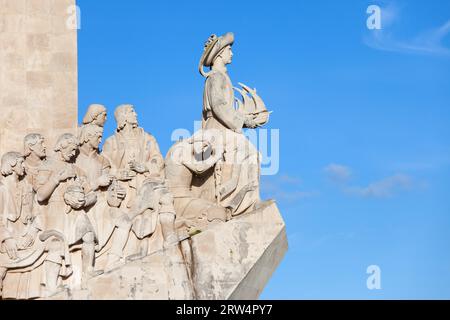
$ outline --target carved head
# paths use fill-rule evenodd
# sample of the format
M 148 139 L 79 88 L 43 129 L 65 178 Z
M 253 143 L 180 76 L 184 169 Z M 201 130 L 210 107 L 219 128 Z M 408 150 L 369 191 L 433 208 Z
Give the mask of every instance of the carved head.
M 232 60 L 233 54 L 232 50 L 231 45 L 229 45 L 227 46 L 219 52 L 215 59 L 214 58 L 213 65 L 218 60 L 216 59 L 221 59 L 224 65 L 231 64 Z
M 23 155 L 17 152 L 8 152 L 2 156 L 1 163 L 1 174 L 6 177 L 12 174 L 15 174 L 20 177 L 24 175 L 25 173 L 25 169 L 23 165 L 24 160 Z
M 103 128 L 97 125 L 93 124 L 87 124 L 82 127 L 80 131 L 79 137 L 79 141 L 80 145 L 89 144 L 92 149 L 98 149 L 100 144 L 102 140 L 103 132 Z
M 114 114 L 117 124 L 117 129 L 120 130 L 128 124 L 134 127 L 137 127 L 138 123 L 137 119 L 137 115 L 134 109 L 134 106 L 130 104 L 125 104 L 117 107 Z
M 204 72 L 203 67 L 211 67 L 220 59 L 223 64 L 226 65 L 231 63 L 233 54 L 231 48 L 234 42 L 234 34 L 228 31 L 225 35 L 218 37 L 214 34 L 209 37 L 205 44 L 204 51 L 199 64 L 199 70 L 202 75 L 207 75 Z
M 24 139 L 24 156 L 26 157 L 33 153 L 41 159 L 44 159 L 46 156 L 46 150 L 45 141 L 44 137 L 40 134 L 35 133 L 31 133 L 31 134 L 26 135 Z
M 83 124 L 94 124 L 103 127 L 106 121 L 107 117 L 107 112 L 105 106 L 100 104 L 93 104 L 89 106 L 87 111 L 83 119 Z
M 77 139 L 74 135 L 69 133 L 64 133 L 66 134 L 61 135 L 58 139 L 55 146 L 54 151 L 60 153 L 64 161 L 68 162 L 72 160 L 76 155 L 76 153 L 78 149 L 79 144 Z
M 116 180 L 112 182 L 108 188 L 108 200 L 107 198 L 108 204 L 112 207 L 120 207 L 121 203 L 125 199 L 127 192 L 126 188 L 122 187 L 119 182 Z

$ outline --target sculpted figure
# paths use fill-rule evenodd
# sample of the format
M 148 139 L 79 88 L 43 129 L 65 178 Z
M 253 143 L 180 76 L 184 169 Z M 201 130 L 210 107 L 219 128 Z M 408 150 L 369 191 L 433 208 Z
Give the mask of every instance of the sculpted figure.
M 224 207 L 215 202 L 204 199 L 192 189 L 194 178 L 200 179 L 210 173 L 215 171 L 216 166 L 220 166 L 224 157 L 223 143 L 221 139 L 221 135 L 213 135 L 214 131 L 200 130 L 190 138 L 179 142 L 173 145 L 166 156 L 166 182 L 168 187 L 174 198 L 174 203 L 177 214 L 177 225 L 184 227 L 189 234 L 204 229 L 209 223 L 229 220 L 235 210 L 239 207 L 240 203 L 248 190 L 236 195 L 234 201 L 230 202 L 228 207 Z M 224 193 L 225 192 L 225 185 L 222 188 L 218 187 L 218 191 Z
M 83 125 L 92 124 L 99 126 L 103 128 L 107 118 L 107 112 L 106 107 L 100 104 L 91 104 L 88 108 L 88 109 L 82 121 Z
M 254 128 L 267 122 L 268 117 L 260 117 L 261 113 L 267 114 L 267 110 L 249 110 L 248 104 L 241 103 L 239 108 L 235 108 L 235 99 L 233 87 L 227 71 L 227 65 L 231 63 L 233 55 L 231 48 L 234 42 L 234 36 L 231 32 L 219 37 L 213 35 L 207 40 L 199 65 L 200 73 L 206 77 L 203 100 L 203 128 L 217 130 L 223 135 L 225 158 L 223 165 L 217 168 L 216 175 L 221 180 L 213 182 L 214 178 L 211 174 L 209 181 L 205 183 L 203 190 L 214 190 L 214 185 L 220 185 L 227 184 L 228 192 L 220 196 L 216 189 L 215 193 L 208 196 L 212 201 L 215 197 L 222 206 L 228 206 L 233 200 L 234 196 L 243 190 L 249 189 L 243 200 L 233 214 L 236 215 L 253 210 L 260 200 L 259 195 L 259 154 L 256 149 L 245 137 L 242 133 L 242 128 Z M 206 73 L 203 67 L 210 67 L 210 71 Z
M 137 117 L 136 113 L 132 105 L 121 105 L 115 109 L 115 116 L 117 124 L 117 128 L 116 133 L 105 141 L 102 154 L 110 160 L 112 169 L 111 173 L 120 181 L 122 186 L 127 190 L 127 197 L 122 205 L 130 208 L 143 181 L 149 177 L 162 180 L 164 179 L 164 162 L 155 138 L 138 126 Z
M 63 134 L 58 139 L 54 149 L 55 155 L 39 167 L 36 185 L 37 198 L 39 202 L 46 204 L 45 217 L 45 229 L 53 231 L 60 235 L 64 240 L 64 244 L 60 244 L 60 256 L 47 267 L 53 269 L 55 278 L 51 281 L 56 283 L 59 274 L 66 275 L 71 272 L 71 264 L 70 257 L 67 253 L 66 246 L 70 248 L 81 243 L 82 261 L 82 277 L 83 281 L 102 272 L 94 271 L 95 249 L 96 237 L 94 229 L 90 220 L 84 209 L 88 208 L 96 202 L 96 196 L 88 182 L 83 171 L 73 163 L 78 149 L 78 140 L 71 134 Z M 62 272 L 61 268 L 64 264 L 68 272 Z
M 25 160 L 24 164 L 26 173 L 26 178 L 30 185 L 34 185 L 38 172 L 39 167 L 46 158 L 46 151 L 45 140 L 43 136 L 37 133 L 32 133 L 25 136 L 24 141 L 24 154 Z
M 43 262 L 47 258 L 53 254 L 46 255 L 48 251 L 52 252 L 52 247 L 37 237 L 42 228 L 40 217 L 33 215 L 29 195 L 30 188 L 24 179 L 25 169 L 23 165 L 24 159 L 22 155 L 16 152 L 8 152 L 1 159 L 1 169 L 2 179 L 0 183 L 0 298 L 2 294 L 2 285 L 7 272 L 9 273 L 8 284 L 8 290 L 4 293 L 3 297 L 19 299 L 37 298 L 41 296 L 41 284 L 48 286 L 40 270 L 36 270 Z
M 101 142 L 103 134 L 103 128 L 94 124 L 86 124 L 81 128 L 79 137 L 80 149 L 75 163 L 79 168 L 83 168 L 92 190 L 97 191 L 97 201 L 95 205 L 86 209 L 89 217 L 93 224 L 98 241 L 96 249 L 98 254 L 102 254 L 106 244 L 111 240 L 113 245 L 108 253 L 108 259 L 107 268 L 119 261 L 123 254 L 123 249 L 128 239 L 129 233 L 131 226 L 131 222 L 124 213 L 116 209 L 125 197 L 127 191 L 116 184 L 111 186 L 114 178 L 110 173 L 111 166 L 109 160 L 99 153 L 99 146 Z
M 140 241 L 138 251 L 128 257 L 132 260 L 145 256 L 148 252 L 148 242 L 150 237 L 155 231 L 158 223 L 161 227 L 164 248 L 169 247 L 178 243 L 178 237 L 175 228 L 175 211 L 173 205 L 173 198 L 162 182 L 149 179 L 143 183 L 138 192 L 133 206 L 129 209 L 125 208 L 120 209 L 120 205 L 124 197 L 125 190 L 120 188 L 120 184 L 116 183 L 111 186 L 108 202 L 111 207 L 111 216 L 115 216 L 120 223 L 124 226 L 128 224 L 130 229 Z M 127 241 L 127 237 L 115 237 L 108 265 L 115 262 L 112 256 L 123 258 L 123 250 Z

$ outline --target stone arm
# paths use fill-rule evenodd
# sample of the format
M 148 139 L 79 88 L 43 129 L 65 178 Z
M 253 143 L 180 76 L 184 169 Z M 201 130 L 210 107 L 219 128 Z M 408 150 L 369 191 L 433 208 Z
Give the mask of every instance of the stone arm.
M 6 209 L 4 192 L 0 188 L 0 252 L 3 246 L 3 243 L 5 240 L 13 238 L 13 236 L 9 231 L 7 228 L 6 224 L 8 219 L 8 213 Z
M 97 202 L 97 196 L 94 190 L 92 189 L 90 184 L 83 170 L 77 167 L 76 169 L 77 173 L 77 178 L 79 182 L 80 182 L 85 194 L 85 202 L 84 207 L 89 207 L 93 205 Z
M 103 187 L 107 186 L 111 183 L 112 177 L 111 173 L 110 175 L 111 170 L 111 166 L 109 160 L 105 157 L 102 156 L 102 168 L 100 177 L 99 177 L 94 181 L 90 181 L 90 189 L 94 191 L 96 191 Z
M 148 176 L 153 176 L 162 177 L 164 174 L 164 160 L 160 151 L 159 145 L 154 137 L 146 133 L 146 146 L 147 154 L 146 161 L 145 165 L 148 170 L 145 174 Z
M 105 142 L 102 149 L 102 156 L 104 156 L 109 160 L 111 167 L 112 170 L 116 170 L 119 169 L 115 167 L 115 165 L 114 160 L 113 162 L 115 151 L 116 153 L 115 148 L 111 139 L 112 138 L 108 138 Z
M 92 192 L 87 193 L 85 198 L 86 200 L 84 207 L 89 207 L 93 205 L 97 202 L 97 196 L 95 192 L 94 191 L 90 191 Z
M 49 199 L 54 191 L 58 186 L 60 183 L 59 179 L 57 179 L 54 175 L 49 172 L 39 172 L 38 177 L 38 181 L 42 181 L 40 185 L 36 187 L 36 195 L 37 199 L 39 202 L 43 202 Z
M 218 73 L 212 75 L 208 78 L 206 82 L 207 98 L 209 102 L 214 118 L 224 125 L 226 127 L 234 131 L 240 131 L 244 126 L 245 120 L 245 116 L 241 113 L 236 110 L 232 107 L 232 102 L 227 101 L 226 92 L 227 94 L 227 81 L 223 75 Z M 233 88 L 228 88 L 230 91 Z

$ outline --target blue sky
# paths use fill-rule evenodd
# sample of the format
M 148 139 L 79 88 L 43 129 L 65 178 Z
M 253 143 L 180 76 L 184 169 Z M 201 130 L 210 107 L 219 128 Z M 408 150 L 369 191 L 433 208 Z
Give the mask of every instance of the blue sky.
M 277 175 L 262 177 L 263 197 L 276 199 L 286 223 L 290 249 L 261 296 L 266 299 L 380 299 L 425 298 L 450 299 L 450 2 L 446 0 L 348 1 L 145 1 L 77 0 L 81 10 L 81 29 L 79 33 L 79 90 L 80 120 L 90 102 L 106 104 L 110 113 L 104 136 L 112 134 L 115 124 L 112 114 L 114 108 L 121 103 L 135 104 L 141 125 L 156 137 L 164 155 L 171 145 L 171 133 L 179 127 L 193 131 L 193 122 L 201 117 L 203 79 L 196 70 L 204 41 L 212 33 L 222 34 L 228 31 L 235 32 L 234 60 L 229 69 L 232 80 L 255 86 L 273 113 L 268 129 L 280 129 L 280 167 Z M 381 8 L 382 30 L 368 30 L 366 8 L 373 3 Z M 381 290 L 368 290 L 366 268 L 375 264 L 381 268 Z

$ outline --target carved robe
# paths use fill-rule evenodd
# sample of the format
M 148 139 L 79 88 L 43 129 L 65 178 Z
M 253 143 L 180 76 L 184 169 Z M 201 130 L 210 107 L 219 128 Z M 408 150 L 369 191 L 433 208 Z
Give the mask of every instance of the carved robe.
M 260 163 L 258 151 L 242 133 L 245 118 L 243 114 L 238 111 L 234 108 L 234 93 L 232 84 L 228 74 L 218 71 L 212 71 L 206 79 L 203 100 L 203 120 L 202 125 L 203 129 L 215 129 L 221 131 L 223 137 L 225 153 L 225 159 L 222 170 L 220 184 L 224 184 L 230 182 L 235 184 L 234 190 L 221 199 L 221 205 L 227 206 L 240 191 L 250 185 L 255 185 L 254 190 L 247 192 L 244 199 L 234 213 L 236 215 L 247 212 L 252 210 L 254 205 L 260 200 L 259 195 L 259 173 Z M 212 174 L 201 188 L 202 192 L 202 196 L 214 202 L 214 194 L 207 190 L 215 190 L 214 176 Z
M 183 141 L 174 144 L 168 152 L 166 158 L 166 165 L 165 169 L 166 175 L 166 184 L 174 199 L 174 207 L 176 214 L 176 226 L 182 235 L 192 227 L 203 231 L 211 221 L 215 219 L 226 221 L 227 218 L 225 209 L 217 205 L 217 203 L 199 197 L 192 188 L 193 177 L 203 173 L 208 170 L 212 169 L 212 165 L 204 170 L 196 170 L 196 161 L 190 152 L 186 150 L 192 147 Z
M 20 183 L 15 183 L 10 180 L 3 179 L 0 183 L 0 268 L 7 272 L 4 282 L 3 298 L 24 299 L 37 298 L 41 296 L 41 285 L 45 280 L 41 270 L 36 269 L 42 264 L 45 258 L 46 254 L 45 250 L 46 244 L 41 242 L 39 239 L 35 239 L 34 244 L 27 248 L 18 248 L 16 260 L 11 260 L 7 254 L 3 244 L 5 240 L 11 238 L 15 239 L 18 246 L 20 241 L 27 233 L 30 227 L 36 228 L 42 231 L 39 216 L 32 216 L 29 195 L 31 188 L 24 179 Z
M 87 214 L 93 226 L 98 239 L 97 251 L 100 251 L 105 246 L 114 230 L 116 224 L 115 223 L 114 218 L 110 213 L 110 209 L 107 203 L 107 188 L 100 188 L 97 192 L 97 201 L 94 206 L 87 209 Z M 92 186 L 97 179 L 103 175 L 109 174 L 111 167 L 109 160 L 105 157 L 101 155 L 95 150 L 87 154 L 81 147 L 79 154 L 76 159 L 76 164 L 79 168 L 83 168 L 89 184 Z
M 76 183 L 80 183 L 86 194 L 90 191 L 90 186 L 87 182 L 85 173 L 78 167 L 73 164 L 54 159 L 48 159 L 39 169 L 38 175 L 36 179 L 36 190 L 43 186 L 59 172 L 63 169 L 69 167 L 76 172 L 76 179 L 72 178 L 60 183 L 54 190 L 49 198 L 46 202 L 45 213 L 43 216 L 45 230 L 54 230 L 63 234 L 67 245 L 70 246 L 79 242 L 86 233 L 91 231 L 95 233 L 91 222 L 83 210 L 71 210 L 64 200 L 64 194 L 70 185 Z
M 134 176 L 131 180 L 120 182 L 127 190 L 127 196 L 122 205 L 130 208 L 136 196 L 138 188 L 142 185 L 145 179 L 150 177 L 164 179 L 164 161 L 159 148 L 158 144 L 153 136 L 147 133 L 141 128 L 136 128 L 133 135 L 129 136 L 124 135 L 120 130 L 106 140 L 103 149 L 102 155 L 109 159 L 111 164 L 111 174 L 119 176 L 121 171 L 130 171 L 128 163 L 132 160 L 146 165 L 149 171 L 143 174 L 136 173 L 132 172 Z

